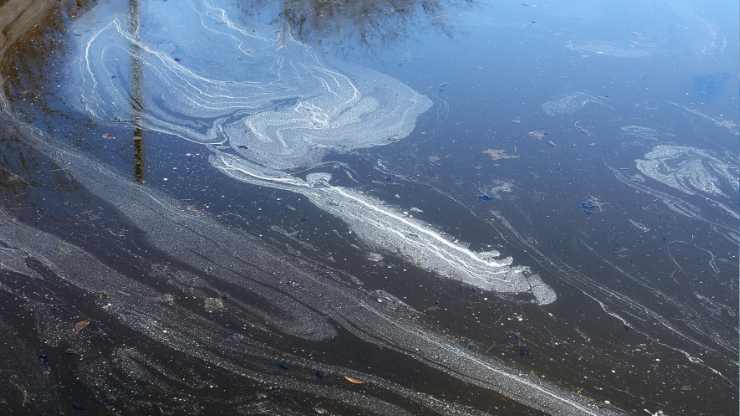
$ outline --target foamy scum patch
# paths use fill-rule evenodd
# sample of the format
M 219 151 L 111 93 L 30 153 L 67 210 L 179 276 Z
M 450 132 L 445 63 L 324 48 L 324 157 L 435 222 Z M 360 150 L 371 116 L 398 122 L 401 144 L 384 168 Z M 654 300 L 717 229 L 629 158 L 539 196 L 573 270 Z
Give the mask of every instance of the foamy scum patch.
M 344 187 L 330 185 L 331 175 L 323 173 L 313 173 L 308 175 L 305 182 L 298 178 L 285 176 L 271 177 L 269 172 L 261 171 L 237 158 L 226 154 L 218 154 L 212 157 L 213 165 L 232 177 L 252 184 L 279 188 L 302 194 L 317 206 L 346 222 L 361 239 L 379 249 L 399 254 L 408 261 L 418 266 L 455 280 L 487 290 L 503 293 L 531 293 L 538 304 L 549 304 L 557 299 L 554 291 L 526 267 L 514 266 L 512 257 L 501 257 L 498 251 L 474 252 L 435 230 L 429 225 L 409 217 L 376 199 Z
M 78 22 L 78 26 L 94 28 L 79 38 L 78 55 L 71 63 L 72 81 L 67 86 L 72 105 L 96 118 L 113 122 L 130 121 L 134 103 L 143 106 L 144 127 L 201 143 L 228 144 L 245 159 L 276 169 L 287 169 L 306 166 L 319 161 L 328 150 L 349 150 L 386 144 L 410 135 L 417 117 L 431 107 L 430 100 L 397 80 L 369 69 L 340 63 L 331 66 L 321 60 L 312 48 L 294 39 L 287 30 L 275 33 L 268 27 L 241 28 L 229 18 L 226 10 L 201 2 L 187 1 L 174 4 L 159 2 L 145 2 L 141 27 L 138 38 L 128 31 L 128 17 L 109 5 L 98 7 Z M 135 59 L 142 63 L 142 98 L 132 98 L 131 62 Z
M 476 253 L 422 223 L 408 218 L 377 200 L 345 188 L 331 186 L 313 176 L 305 181 L 284 172 L 317 164 L 330 151 L 345 151 L 387 144 L 408 136 L 414 129 L 417 117 L 431 107 L 430 100 L 397 80 L 371 70 L 344 63 L 327 64 L 309 46 L 295 40 L 286 29 L 274 34 L 268 26 L 242 27 L 230 19 L 226 10 L 205 2 L 145 2 L 141 27 L 136 36 L 129 31 L 127 16 L 114 5 L 101 5 L 75 24 L 92 28 L 79 37 L 79 54 L 71 63 L 72 80 L 67 87 L 78 109 L 106 122 L 130 122 L 134 117 L 132 108 L 140 108 L 145 129 L 167 133 L 210 146 L 216 155 L 211 162 L 223 172 L 249 183 L 302 193 L 316 205 L 346 222 L 366 244 L 399 255 L 411 263 L 446 277 L 487 290 L 505 293 L 531 293 L 539 304 L 549 304 L 556 299 L 554 291 L 526 268 L 512 265 L 512 258 L 501 258 L 498 252 Z M 136 78 L 131 75 L 132 60 L 140 63 L 143 73 Z M 133 97 L 133 83 L 143 81 L 142 97 Z
M 703 150 L 686 146 L 658 145 L 645 155 L 643 159 L 636 160 L 636 167 L 643 174 L 670 187 L 689 195 L 702 194 L 709 198 L 729 198 L 737 192 L 738 185 L 737 168 Z
M 616 179 L 637 191 L 648 194 L 663 202 L 669 209 L 678 214 L 709 224 L 734 244 L 740 241 L 740 236 L 737 231 L 737 221 L 740 217 L 736 207 L 738 194 L 737 163 L 734 156 L 729 153 L 721 154 L 694 147 L 662 144 L 654 147 L 640 159 L 635 160 L 636 175 L 628 176 L 616 169 L 610 168 Z

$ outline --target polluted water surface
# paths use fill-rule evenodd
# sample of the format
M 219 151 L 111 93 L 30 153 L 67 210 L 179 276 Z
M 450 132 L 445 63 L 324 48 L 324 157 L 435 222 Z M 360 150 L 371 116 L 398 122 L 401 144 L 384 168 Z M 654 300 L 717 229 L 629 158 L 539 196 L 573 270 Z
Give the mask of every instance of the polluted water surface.
M 736 63 L 737 5 L 725 0 L 712 10 L 690 1 L 561 4 L 481 1 L 280 1 L 192 0 L 62 1 L 0 2 L 0 300 L 1 399 L 9 414 L 223 415 L 736 415 L 738 411 L 738 245 L 737 82 L 730 76 Z

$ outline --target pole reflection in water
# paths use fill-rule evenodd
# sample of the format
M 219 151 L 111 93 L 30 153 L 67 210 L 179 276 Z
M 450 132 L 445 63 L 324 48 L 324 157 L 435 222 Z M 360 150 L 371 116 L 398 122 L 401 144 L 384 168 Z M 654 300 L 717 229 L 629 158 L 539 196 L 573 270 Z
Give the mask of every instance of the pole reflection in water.
M 142 67 L 140 46 L 135 42 L 131 42 L 132 70 L 132 94 L 131 98 L 132 116 L 134 129 L 133 133 L 134 155 L 134 180 L 139 183 L 144 183 L 145 165 L 143 135 L 143 126 L 142 71 Z M 140 34 L 140 21 L 139 4 L 138 0 L 130 0 L 129 5 L 129 18 L 130 32 L 138 41 Z

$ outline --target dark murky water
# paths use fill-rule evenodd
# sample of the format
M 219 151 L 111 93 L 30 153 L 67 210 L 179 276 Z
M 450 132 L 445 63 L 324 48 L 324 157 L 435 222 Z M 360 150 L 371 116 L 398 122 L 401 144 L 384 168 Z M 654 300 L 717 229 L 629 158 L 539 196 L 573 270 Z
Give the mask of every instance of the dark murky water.
M 108 1 L 64 3 L 4 55 L 0 148 L 0 326 L 2 332 L 0 397 L 11 414 L 256 414 L 738 415 L 738 245 L 737 5 L 723 1 L 708 9 L 701 2 L 601 2 L 360 1 L 356 2 L 173 0 Z

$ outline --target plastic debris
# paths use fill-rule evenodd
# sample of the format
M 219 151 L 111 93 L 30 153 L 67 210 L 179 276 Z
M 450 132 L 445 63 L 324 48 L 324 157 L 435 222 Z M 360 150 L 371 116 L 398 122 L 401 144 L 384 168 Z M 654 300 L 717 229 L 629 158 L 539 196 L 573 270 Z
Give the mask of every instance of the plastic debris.
M 73 329 L 74 334 L 77 335 L 86 328 L 90 325 L 91 321 L 86 319 L 76 322 Z
M 365 381 L 364 381 L 360 379 L 349 376 L 344 376 L 344 379 L 348 382 L 352 384 L 365 384 Z

